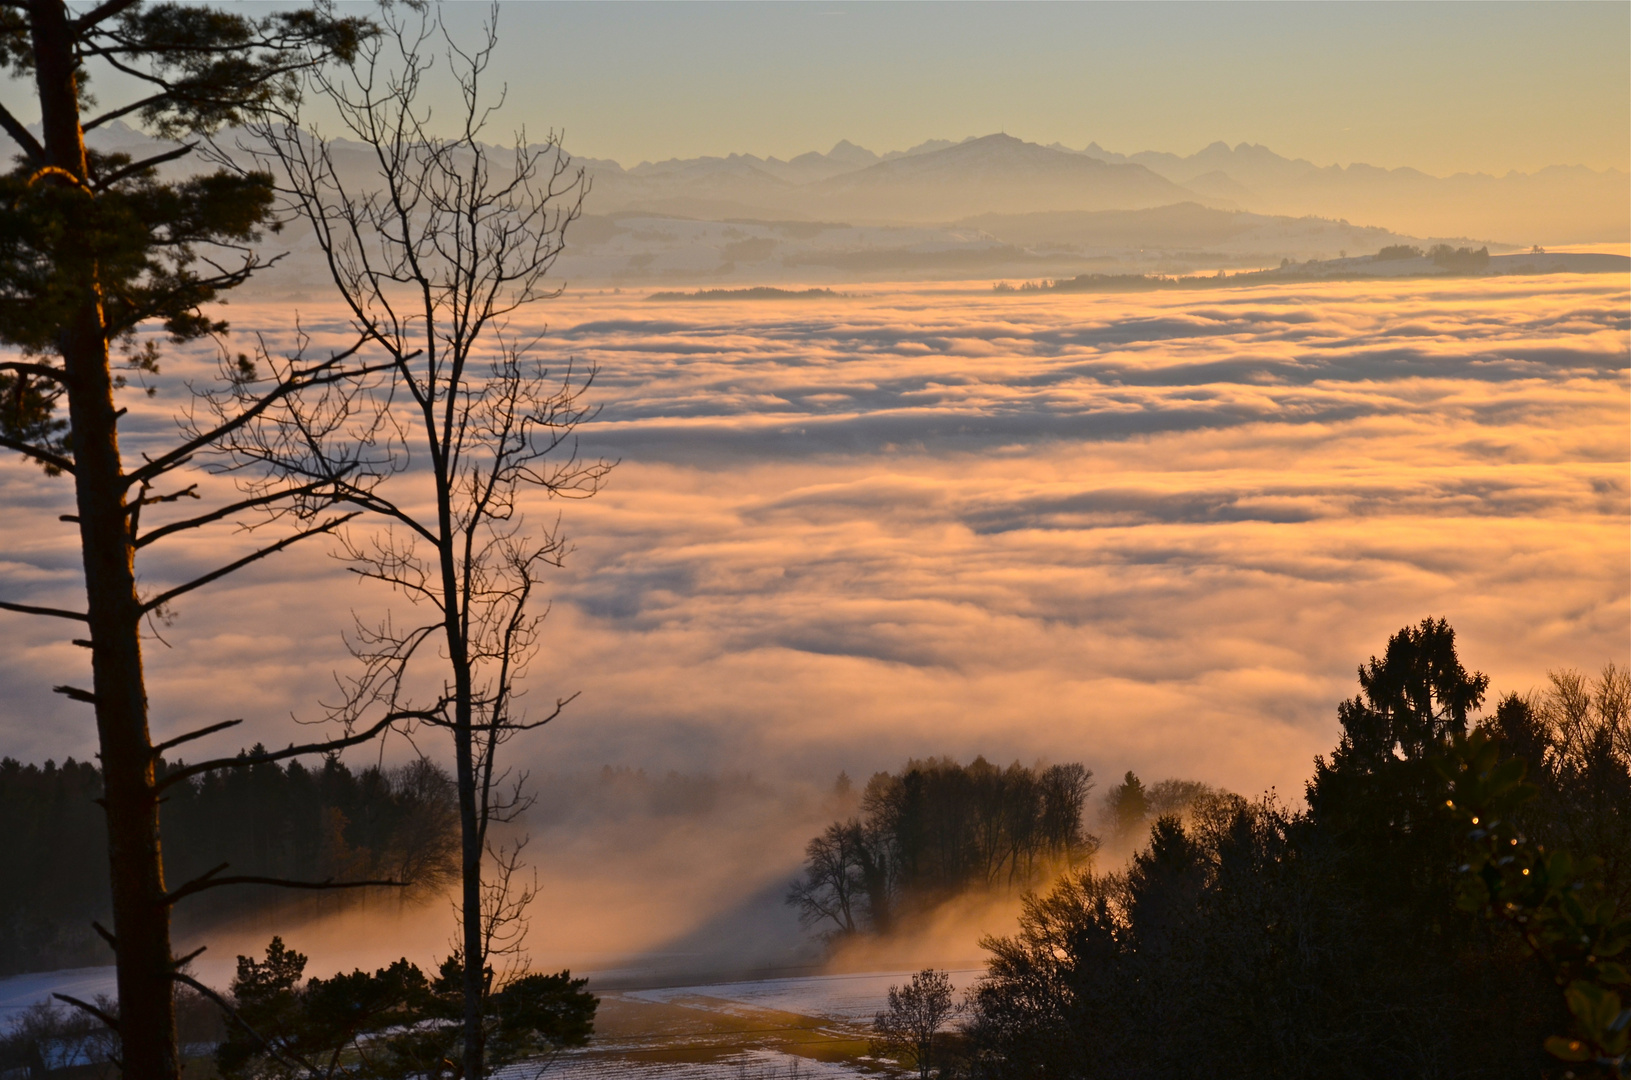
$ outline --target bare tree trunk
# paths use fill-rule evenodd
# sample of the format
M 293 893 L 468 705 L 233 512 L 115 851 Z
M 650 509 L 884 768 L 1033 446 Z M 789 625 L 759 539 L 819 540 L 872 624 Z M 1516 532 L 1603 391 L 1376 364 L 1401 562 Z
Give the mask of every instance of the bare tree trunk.
M 461 917 L 464 1006 L 461 1068 L 463 1080 L 480 1080 L 484 1075 L 485 950 L 482 903 L 483 815 L 479 804 L 471 673 L 467 645 L 467 602 L 459 585 L 452 542 L 456 536 L 447 486 L 438 475 L 439 515 L 443 540 L 440 550 L 447 632 L 446 637 L 454 680 L 455 697 L 453 727 L 461 833 Z
M 93 669 L 93 692 L 104 784 L 124 1077 L 134 1080 L 172 1080 L 179 1076 L 169 920 L 159 838 L 158 806 L 139 634 L 141 611 L 134 580 L 134 550 L 129 524 L 99 280 L 93 265 L 88 296 L 62 337 L 61 350 L 66 368 L 75 482 Z M 37 82 L 48 165 L 69 175 L 42 181 L 87 184 L 87 165 L 80 122 L 71 29 L 62 0 L 32 0 L 32 28 Z

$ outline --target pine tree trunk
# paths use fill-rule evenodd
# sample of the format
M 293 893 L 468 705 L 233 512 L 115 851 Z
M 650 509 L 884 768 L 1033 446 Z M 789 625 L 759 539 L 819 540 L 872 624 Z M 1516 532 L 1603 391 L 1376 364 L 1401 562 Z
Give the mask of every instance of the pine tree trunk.
M 93 667 L 93 690 L 103 776 L 119 998 L 122 1072 L 126 1080 L 175 1080 L 179 1077 L 169 921 L 159 837 L 158 805 L 139 636 L 140 610 L 134 579 L 134 550 L 129 531 L 113 389 L 95 261 L 91 261 L 85 301 L 63 333 L 60 346 L 66 369 L 73 459 Z M 47 162 L 84 183 L 87 170 L 78 105 L 71 30 L 62 0 L 31 0 L 30 13 Z

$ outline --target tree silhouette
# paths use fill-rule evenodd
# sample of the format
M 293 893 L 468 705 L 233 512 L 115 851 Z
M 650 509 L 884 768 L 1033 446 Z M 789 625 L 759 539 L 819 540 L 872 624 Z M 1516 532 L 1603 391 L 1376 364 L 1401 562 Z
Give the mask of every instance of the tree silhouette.
M 141 1080 L 171 1080 L 179 1074 L 172 984 L 179 970 L 170 945 L 170 908 L 183 897 L 234 880 L 220 874 L 172 888 L 165 881 L 158 810 L 166 783 L 154 774 L 160 753 L 233 723 L 216 724 L 155 746 L 150 735 L 140 627 L 183 596 L 305 538 L 331 532 L 344 518 L 323 513 L 335 477 L 318 477 L 143 529 L 143 511 L 159 515 L 201 496 L 178 472 L 213 442 L 276 402 L 351 379 L 348 353 L 290 365 L 246 400 L 245 408 L 127 470 L 119 439 L 125 376 L 115 372 L 110 350 L 119 344 L 137 375 L 157 374 L 160 353 L 152 342 L 136 348 L 136 327 L 155 321 L 178 343 L 226 331 L 201 308 L 264 265 L 251 248 L 269 217 L 274 193 L 265 174 L 222 171 L 175 181 L 160 181 L 157 168 L 192 153 L 193 141 L 139 160 L 87 150 L 85 132 L 130 115 L 163 137 L 188 140 L 242 121 L 255 110 L 296 96 L 300 73 L 354 52 L 370 24 L 313 8 L 255 17 L 189 4 L 106 0 L 75 15 L 62 0 L 29 0 L 0 6 L 0 61 L 10 74 L 32 82 L 42 117 L 39 139 L 2 107 L 0 124 L 22 152 L 19 166 L 0 179 L 0 341 L 22 353 L 0 363 L 0 444 L 73 483 L 86 601 L 83 611 L 3 600 L 2 609 L 83 624 L 93 673 L 90 689 L 63 685 L 57 691 L 95 708 L 104 787 L 114 927 L 103 933 L 117 960 L 120 1017 L 86 1006 L 120 1029 L 124 1073 Z M 247 555 L 150 595 L 136 588 L 137 555 L 153 543 L 255 511 L 289 509 L 294 530 Z M 142 88 L 137 97 L 92 116 L 88 81 L 97 67 L 122 73 Z M 368 732 L 326 746 L 350 745 Z
M 529 489 L 551 497 L 587 497 L 597 490 L 611 466 L 578 458 L 574 432 L 592 413 L 584 398 L 593 374 L 549 373 L 532 355 L 535 339 L 511 333 L 511 315 L 560 291 L 546 281 L 588 186 L 553 134 L 542 144 L 498 151 L 481 140 L 502 95 L 488 95 L 483 80 L 497 38 L 496 7 L 478 48 L 463 51 L 434 17 L 384 11 L 382 36 L 364 42 L 338 77 L 313 76 L 351 138 L 366 146 L 375 175 L 360 190 L 336 167 L 329 142 L 302 126 L 297 109 L 260 113 L 245 149 L 276 176 L 279 195 L 311 225 L 363 347 L 389 369 L 396 453 L 424 453 L 426 491 L 404 472 L 379 485 L 351 488 L 345 496 L 384 525 L 381 531 L 343 541 L 354 572 L 390 586 L 426 614 L 421 621 L 359 627 L 354 651 L 363 665 L 337 715 L 356 725 L 376 715 L 414 713 L 451 736 L 461 824 L 461 936 L 465 1077 L 485 1076 L 482 1018 L 495 985 L 486 972 L 498 956 L 518 950 L 527 893 L 508 894 L 499 883 L 514 882 L 517 853 L 489 846 L 489 824 L 514 819 L 528 804 L 521 782 L 499 766 L 500 748 L 514 736 L 550 723 L 571 697 L 559 698 L 541 714 L 528 715 L 518 702 L 518 684 L 536 650 L 544 608 L 534 595 L 544 570 L 559 565 L 568 547 L 557 526 L 528 521 L 520 503 Z M 239 463 L 266 468 L 283 483 L 299 484 L 335 470 L 302 435 L 312 424 L 293 399 L 273 424 L 245 428 L 232 449 Z M 450 137 L 433 134 L 421 90 L 440 41 L 461 103 Z M 432 699 L 414 695 L 411 686 L 438 685 Z M 491 882 L 483 879 L 487 857 L 501 870 Z
M 935 1039 L 947 1022 L 962 1011 L 962 1006 L 953 1000 L 953 989 L 948 973 L 930 968 L 914 974 L 907 985 L 889 987 L 886 1008 L 874 1015 L 875 1044 L 885 1051 L 903 1056 L 917 1068 L 920 1078 L 927 1080 L 933 1070 Z
M 1556 673 L 1547 691 L 1502 700 L 1491 717 L 1477 718 L 1489 680 L 1463 667 L 1448 623 L 1430 618 L 1391 635 L 1384 653 L 1359 668 L 1360 694 L 1340 704 L 1341 742 L 1330 756 L 1317 759 L 1306 811 L 1214 792 L 1202 793 L 1180 818 L 1158 808 L 1144 845 L 1122 870 L 1080 872 L 1025 902 L 1017 934 L 982 943 L 992 953 L 986 976 L 973 990 L 969 1040 L 982 1076 L 1153 1079 L 1192 1076 L 1199 1062 L 1214 1077 L 1323 1076 L 1334 1068 L 1355 1078 L 1567 1076 L 1557 1057 L 1616 1076 L 1627 1050 L 1623 959 L 1631 938 L 1613 868 L 1631 865 L 1631 756 L 1616 748 L 1631 721 L 1631 682 L 1612 666 L 1594 683 L 1568 671 Z M 1526 787 L 1517 745 L 1540 761 Z M 1170 793 L 1155 785 L 1148 801 L 1164 805 Z

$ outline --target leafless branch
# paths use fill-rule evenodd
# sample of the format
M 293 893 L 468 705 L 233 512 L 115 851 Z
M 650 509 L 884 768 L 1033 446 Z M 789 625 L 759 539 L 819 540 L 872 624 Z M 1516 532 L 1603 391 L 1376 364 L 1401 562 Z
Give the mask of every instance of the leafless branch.
M 237 725 L 243 722 L 241 718 L 216 723 L 170 739 L 155 745 L 152 750 L 155 760 L 166 751 L 186 742 L 194 740 Z
M 251 554 L 181 585 L 174 587 L 143 603 L 139 610 L 144 614 L 160 608 L 171 600 L 230 574 L 250 564 L 280 551 L 306 538 L 330 532 L 358 515 L 354 513 L 336 518 L 284 538 Z
M 428 711 L 400 711 L 388 715 L 363 731 L 339 738 L 287 748 L 283 750 L 214 759 L 179 768 L 168 773 L 155 784 L 155 790 L 161 791 L 176 783 L 202 773 L 229 768 L 239 768 L 279 761 L 298 756 L 329 753 L 368 741 L 394 724 L 413 719 L 427 719 L 432 714 Z
M 84 613 L 73 612 L 55 608 L 18 604 L 10 602 L 0 601 L 0 610 L 7 610 L 20 613 L 55 617 L 83 621 L 88 621 L 88 617 Z

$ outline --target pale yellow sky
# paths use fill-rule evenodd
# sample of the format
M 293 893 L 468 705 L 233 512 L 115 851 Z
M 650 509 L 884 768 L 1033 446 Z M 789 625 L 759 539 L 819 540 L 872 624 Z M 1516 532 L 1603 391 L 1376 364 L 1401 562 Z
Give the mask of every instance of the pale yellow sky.
M 1322 164 L 1361 161 L 1433 172 L 1530 170 L 1561 163 L 1626 169 L 1631 152 L 1631 5 L 1616 3 L 1295 4 L 581 3 L 510 2 L 501 9 L 502 42 L 496 66 L 529 129 L 565 126 L 575 152 L 622 162 L 736 152 L 786 157 L 847 139 L 877 151 L 1003 130 L 1031 141 L 1190 153 L 1215 140 L 1254 142 Z M 486 5 L 462 1 L 444 6 L 455 24 L 479 23 Z
M 1631 3 L 831 3 L 587 3 L 508 0 L 501 7 L 502 39 L 492 74 L 511 90 L 505 126 L 565 129 L 573 153 L 623 162 L 738 152 L 788 157 L 847 139 L 879 152 L 1001 130 L 1032 141 L 1191 153 L 1213 141 L 1252 142 L 1318 163 L 1412 166 L 1432 173 L 1530 171 L 1557 163 L 1626 169 L 1631 158 Z M 439 8 L 461 38 L 476 31 L 489 10 L 483 0 L 448 0 Z M 29 120 L 37 116 L 30 86 L 0 83 L 0 100 Z M 123 100 L 115 79 L 102 78 L 105 101 Z M 340 9 L 371 13 L 373 4 L 342 0 Z

